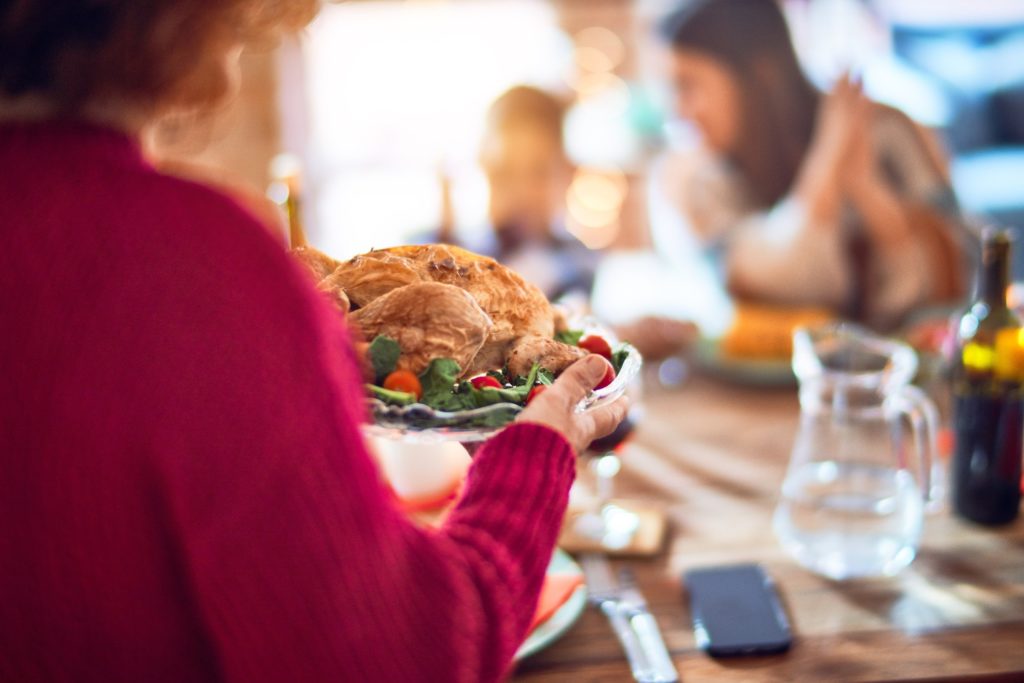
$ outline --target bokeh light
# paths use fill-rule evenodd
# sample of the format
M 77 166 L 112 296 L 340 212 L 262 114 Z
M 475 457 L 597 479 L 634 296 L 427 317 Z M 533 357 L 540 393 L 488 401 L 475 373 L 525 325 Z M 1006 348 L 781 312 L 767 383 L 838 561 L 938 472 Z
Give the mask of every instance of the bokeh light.
M 589 248 L 600 249 L 613 243 L 621 229 L 621 217 L 623 205 L 628 193 L 628 182 L 624 174 L 618 169 L 583 167 L 578 170 L 567 193 L 566 202 L 569 230 Z

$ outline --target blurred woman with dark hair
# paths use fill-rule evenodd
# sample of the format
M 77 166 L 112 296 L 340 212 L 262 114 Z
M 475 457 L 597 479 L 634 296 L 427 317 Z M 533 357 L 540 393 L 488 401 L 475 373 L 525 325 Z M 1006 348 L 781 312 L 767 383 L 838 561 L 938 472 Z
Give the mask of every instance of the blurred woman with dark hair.
M 602 377 L 608 364 L 596 355 L 575 364 L 521 413 L 521 419 L 479 449 L 459 501 L 441 529 L 424 531 L 405 520 L 380 479 L 359 432 L 365 413 L 360 372 L 342 322 L 266 227 L 230 198 L 208 187 L 160 174 L 142 155 L 140 137 L 166 112 L 209 108 L 231 93 L 242 42 L 304 25 L 318 8 L 315 0 L 15 0 L 0 4 L 0 201 L 0 331 L 0 681 L 489 681 L 501 678 L 528 628 L 565 509 L 576 450 L 613 429 L 626 412 L 623 402 L 577 415 L 573 407 Z
M 955 301 L 961 294 L 963 261 L 958 243 L 958 213 L 940 152 L 928 136 L 903 114 L 867 100 L 857 82 L 845 75 L 828 95 L 820 95 L 801 71 L 783 14 L 774 0 L 690 0 L 667 18 L 661 27 L 672 48 L 672 65 L 679 114 L 695 123 L 704 144 L 665 180 L 664 190 L 682 210 L 699 243 L 716 255 L 730 291 L 737 297 L 778 304 L 826 306 L 838 314 L 884 328 L 895 326 L 916 307 Z

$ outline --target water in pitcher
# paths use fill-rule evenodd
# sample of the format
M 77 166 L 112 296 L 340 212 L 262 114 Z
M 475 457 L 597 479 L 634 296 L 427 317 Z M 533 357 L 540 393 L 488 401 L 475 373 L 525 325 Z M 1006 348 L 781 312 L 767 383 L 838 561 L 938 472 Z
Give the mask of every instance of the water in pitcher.
M 794 370 L 800 381 L 801 419 L 773 523 L 776 535 L 787 552 L 808 569 L 836 579 L 895 575 L 913 561 L 919 544 L 934 451 L 935 407 L 923 392 L 909 383 L 917 367 L 917 358 L 909 346 L 848 324 L 831 324 L 811 329 L 801 328 L 794 335 Z
M 834 579 L 894 575 L 914 560 L 921 532 L 923 500 L 921 490 L 909 471 L 871 463 L 816 460 L 800 467 L 788 475 L 774 519 L 775 533 L 784 547 L 799 563 L 816 572 Z

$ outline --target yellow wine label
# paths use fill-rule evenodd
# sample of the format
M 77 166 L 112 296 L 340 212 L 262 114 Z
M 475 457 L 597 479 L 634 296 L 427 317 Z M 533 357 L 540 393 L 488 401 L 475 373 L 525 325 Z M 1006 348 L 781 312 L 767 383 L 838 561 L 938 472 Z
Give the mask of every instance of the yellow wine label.
M 990 372 L 994 369 L 996 362 L 996 351 L 993 347 L 989 345 L 972 341 L 965 344 L 962 351 L 962 362 L 965 369 L 971 372 L 982 373 L 986 373 Z
M 962 349 L 961 356 L 964 369 L 970 373 L 981 375 L 989 375 L 998 380 L 1024 383 L 1024 328 L 1005 328 L 996 333 L 994 346 L 976 341 L 967 342 Z
M 1024 329 L 1018 328 L 1007 328 L 998 331 L 996 335 L 994 354 L 994 373 L 997 379 L 1019 382 L 1024 380 Z

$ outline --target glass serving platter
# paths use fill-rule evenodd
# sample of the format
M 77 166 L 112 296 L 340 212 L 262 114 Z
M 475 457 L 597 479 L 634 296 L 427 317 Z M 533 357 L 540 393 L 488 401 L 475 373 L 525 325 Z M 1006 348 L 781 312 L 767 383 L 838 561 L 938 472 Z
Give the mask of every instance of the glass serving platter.
M 389 405 L 378 399 L 367 398 L 371 421 L 365 428 L 366 434 L 376 437 L 418 442 L 456 441 L 467 443 L 484 441 L 514 421 L 523 408 L 513 403 L 500 403 L 464 411 L 448 412 L 434 409 L 426 405 L 417 403 L 406 406 Z M 594 391 L 577 405 L 577 411 L 581 412 L 605 405 L 622 396 L 628 386 L 638 375 L 642 365 L 642 356 L 631 344 L 621 342 L 612 346 L 614 351 L 625 350 L 627 355 L 616 378 L 607 386 Z

